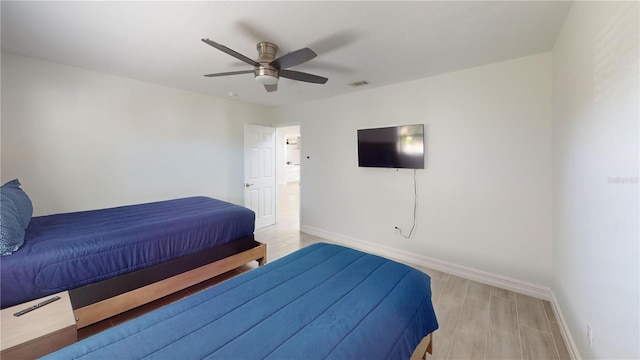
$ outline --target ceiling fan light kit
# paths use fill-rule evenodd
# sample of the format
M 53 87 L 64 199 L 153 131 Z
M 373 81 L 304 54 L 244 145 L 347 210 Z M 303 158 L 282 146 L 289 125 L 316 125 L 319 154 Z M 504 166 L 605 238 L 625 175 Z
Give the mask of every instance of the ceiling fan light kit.
M 258 74 L 259 70 L 256 70 L 255 80 L 259 83 L 265 85 L 273 85 L 277 84 L 279 78 L 275 75 L 263 74 Z
M 286 70 L 287 68 L 299 65 L 312 59 L 318 55 L 309 48 L 303 48 L 276 58 L 278 48 L 275 44 L 267 42 L 261 42 L 257 44 L 258 55 L 258 59 L 255 61 L 220 44 L 208 39 L 202 39 L 203 42 L 254 67 L 253 71 L 249 70 L 210 74 L 204 75 L 207 77 L 215 77 L 250 73 L 253 72 L 256 82 L 262 84 L 268 92 L 276 91 L 279 77 L 289 78 L 288 79 L 312 83 L 322 84 L 326 83 L 328 79 L 320 76 L 291 70 Z

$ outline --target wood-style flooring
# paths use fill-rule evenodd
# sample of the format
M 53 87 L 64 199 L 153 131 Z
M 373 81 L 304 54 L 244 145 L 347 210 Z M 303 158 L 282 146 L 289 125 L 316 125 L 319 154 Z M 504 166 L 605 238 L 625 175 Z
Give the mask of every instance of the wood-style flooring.
M 549 302 L 505 290 L 434 270 L 412 265 L 431 276 L 433 301 L 440 328 L 434 334 L 433 359 L 570 359 Z M 299 231 L 298 184 L 281 185 L 279 191 L 279 219 L 278 224 L 255 231 L 256 240 L 267 244 L 267 262 L 273 261 L 301 248 L 316 242 L 332 242 Z M 257 267 L 257 263 L 251 263 L 192 287 L 85 328 L 78 330 L 78 340 L 82 339 L 202 290 Z

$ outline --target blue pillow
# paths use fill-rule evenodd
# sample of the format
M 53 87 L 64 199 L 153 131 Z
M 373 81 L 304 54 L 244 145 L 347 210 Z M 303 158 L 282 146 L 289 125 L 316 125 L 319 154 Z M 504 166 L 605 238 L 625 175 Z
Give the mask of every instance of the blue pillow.
M 31 219 L 33 212 L 33 207 L 31 201 L 27 195 L 20 187 L 20 183 L 18 179 L 13 180 L 8 182 L 0 187 L 0 192 L 4 196 L 6 196 L 13 201 L 18 212 L 19 217 L 24 229 L 26 229 Z
M 25 234 L 25 228 L 22 224 L 20 214 L 13 200 L 5 194 L 4 189 L 0 193 L 0 255 L 9 255 L 18 250 L 19 247 L 23 245 Z
M 23 245 L 25 236 L 25 230 L 28 226 L 33 213 L 33 209 L 32 204 L 29 198 L 20 187 L 20 183 L 17 178 L 0 187 L 0 255 L 9 255 L 16 251 Z

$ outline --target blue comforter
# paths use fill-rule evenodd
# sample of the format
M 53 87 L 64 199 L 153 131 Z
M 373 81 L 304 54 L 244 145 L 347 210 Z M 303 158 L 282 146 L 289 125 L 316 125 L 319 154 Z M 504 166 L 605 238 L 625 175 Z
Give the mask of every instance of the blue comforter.
M 431 301 L 430 278 L 416 269 L 376 256 L 339 246 L 320 243 L 312 245 L 281 259 L 256 269 L 199 293 L 89 338 L 49 355 L 46 359 L 324 359 L 408 359 L 421 339 L 438 328 Z
M 34 217 L 27 228 L 24 245 L 15 253 L 0 260 L 1 292 L 1 304 L 3 308 L 62 291 L 75 288 L 154 265 L 253 234 L 255 214 L 249 209 L 226 202 L 204 197 L 188 198 L 98 210 Z

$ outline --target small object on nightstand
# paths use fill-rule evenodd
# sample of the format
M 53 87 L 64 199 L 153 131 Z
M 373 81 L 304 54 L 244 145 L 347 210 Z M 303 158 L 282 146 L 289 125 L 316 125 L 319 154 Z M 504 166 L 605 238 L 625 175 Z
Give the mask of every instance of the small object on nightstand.
M 59 295 L 54 297 L 49 299 L 32 306 L 24 309 L 13 314 L 16 317 L 23 315 L 29 312 L 51 303 L 55 301 L 60 299 Z

